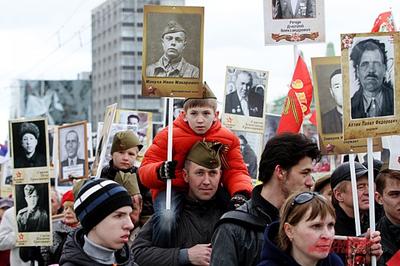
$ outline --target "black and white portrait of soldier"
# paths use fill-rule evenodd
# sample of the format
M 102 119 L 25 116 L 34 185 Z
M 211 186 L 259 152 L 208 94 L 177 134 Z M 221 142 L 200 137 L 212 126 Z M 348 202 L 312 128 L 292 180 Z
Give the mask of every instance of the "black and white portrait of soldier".
M 64 179 L 71 175 L 75 177 L 81 177 L 85 175 L 86 153 L 86 143 L 85 132 L 86 124 L 82 122 L 82 124 L 69 127 L 59 127 L 59 146 L 61 162 L 62 175 L 62 179 Z
M 225 104 L 225 113 L 248 116 L 257 117 L 263 117 L 264 105 L 264 90 L 262 85 L 257 85 L 253 84 L 253 76 L 251 72 L 242 70 L 239 70 L 236 76 L 235 85 L 235 90 L 232 92 L 226 95 Z
M 161 44 L 163 51 L 163 55 L 155 62 L 146 66 L 146 76 L 153 77 L 168 77 L 191 78 L 199 78 L 199 68 L 186 60 L 183 55 L 185 49 L 188 44 L 187 40 L 188 38 L 188 32 L 182 25 L 175 20 L 170 20 L 165 26 L 161 33 L 158 37 L 161 42 Z
M 351 119 L 374 117 L 390 116 L 394 114 L 394 91 L 392 83 L 387 79 L 388 75 L 388 48 L 383 41 L 371 38 L 367 38 L 356 43 L 352 48 L 350 52 L 350 59 L 352 62 L 358 87 L 354 89 L 355 93 L 351 98 Z
M 48 183 L 42 183 L 38 184 L 26 184 L 16 185 L 16 213 L 17 211 L 16 219 L 19 232 L 41 232 L 50 230 L 49 217 L 49 198 Z
M 316 18 L 316 0 L 272 0 L 272 15 L 273 19 L 283 19 Z
M 334 108 L 328 111 L 322 115 L 322 132 L 326 134 L 337 133 L 342 133 L 343 129 L 343 94 L 342 77 L 341 68 L 334 70 L 330 76 L 329 81 L 329 91 L 335 103 Z
M 13 146 L 14 160 L 14 168 L 44 167 L 47 165 L 46 150 L 46 139 L 45 124 L 44 120 L 39 120 L 37 121 L 22 122 L 16 123 L 12 123 Z

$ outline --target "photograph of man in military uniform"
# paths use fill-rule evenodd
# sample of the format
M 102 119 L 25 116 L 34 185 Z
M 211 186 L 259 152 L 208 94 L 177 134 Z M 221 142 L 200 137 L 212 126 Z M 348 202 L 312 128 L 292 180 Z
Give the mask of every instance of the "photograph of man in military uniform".
M 196 14 L 182 14 L 160 13 L 148 13 L 147 37 L 146 61 L 146 76 L 151 77 L 167 77 L 190 78 L 199 78 L 201 34 L 201 16 Z
M 49 210 L 49 183 L 38 183 L 36 184 L 25 184 L 15 185 L 16 201 L 16 217 L 18 232 L 43 232 L 50 231 Z

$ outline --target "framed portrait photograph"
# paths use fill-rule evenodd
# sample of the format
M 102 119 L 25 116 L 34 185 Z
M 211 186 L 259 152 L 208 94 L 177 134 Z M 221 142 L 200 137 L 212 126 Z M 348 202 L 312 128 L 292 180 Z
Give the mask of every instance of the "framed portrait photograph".
M 117 108 L 117 103 L 116 103 L 106 107 L 104 118 L 104 123 L 102 128 L 101 131 L 98 131 L 97 138 L 97 144 L 96 149 L 95 158 L 92 165 L 92 175 L 99 177 L 101 173 L 101 169 L 98 169 L 99 164 L 103 159 L 105 155 L 105 150 L 111 127 L 112 124 L 115 118 L 115 116 Z
M 314 97 L 316 101 L 317 117 L 319 143 L 322 154 L 344 154 L 366 152 L 367 147 L 367 143 L 365 139 L 353 140 L 344 140 L 343 135 L 343 86 L 341 64 L 340 57 L 321 57 L 317 58 L 312 58 L 312 67 L 314 90 Z M 374 141 L 374 150 L 381 150 L 381 142 L 379 138 Z
M 248 170 L 249 174 L 253 180 L 256 180 L 258 176 L 258 171 L 259 161 L 261 157 L 263 145 L 263 135 L 258 133 L 249 132 L 243 131 L 237 131 L 233 130 L 233 131 L 239 139 L 240 143 L 240 149 L 245 163 Z
M 281 117 L 280 115 L 269 113 L 267 113 L 265 117 L 265 124 L 264 143 L 263 147 L 268 141 L 270 139 L 276 135 L 276 132 L 278 128 Z
M 399 134 L 400 130 L 399 116 L 400 110 L 400 93 L 398 89 L 400 85 L 400 76 L 397 75 L 400 57 L 399 45 L 400 35 L 397 31 L 388 33 L 363 33 L 341 34 L 341 45 L 342 55 L 341 59 L 343 76 L 344 139 L 353 139 L 394 135 Z
M 293 44 L 306 43 L 325 42 L 325 25 L 324 0 L 264 0 L 264 21 L 265 45 L 272 45 Z
M 144 5 L 144 15 L 142 69 L 142 96 L 179 97 L 197 97 L 201 96 L 203 61 L 204 11 L 203 7 L 166 6 Z
M 14 191 L 15 199 L 15 212 L 18 236 L 16 246 L 47 246 L 52 245 L 51 222 L 49 184 L 48 182 L 44 183 L 26 183 L 15 185 Z
M 45 180 L 49 178 L 49 161 L 47 120 L 43 118 L 38 119 L 22 120 L 11 120 L 9 121 L 11 133 L 11 150 L 13 166 L 14 170 L 13 171 L 14 180 L 16 183 L 33 179 L 38 180 L 39 179 Z
M 58 144 L 59 172 L 59 183 L 62 183 L 62 181 L 69 181 L 73 178 L 78 179 L 88 177 L 88 167 L 87 128 L 86 121 L 81 121 L 75 123 L 62 126 L 58 127 Z
M 225 93 L 222 119 L 222 123 L 231 130 L 238 130 L 264 134 L 266 97 L 268 82 L 268 72 L 266 71 L 241 68 L 228 66 L 226 73 Z

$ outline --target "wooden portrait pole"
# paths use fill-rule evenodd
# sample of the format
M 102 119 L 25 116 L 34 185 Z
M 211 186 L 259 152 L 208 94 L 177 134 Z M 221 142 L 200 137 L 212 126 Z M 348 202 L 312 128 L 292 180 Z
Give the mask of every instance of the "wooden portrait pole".
M 353 199 L 353 206 L 355 222 L 356 236 L 360 236 L 361 234 L 361 227 L 359 211 L 359 204 L 358 199 L 357 184 L 355 170 L 355 156 L 352 152 L 349 156 L 350 171 L 351 177 L 351 183 Z
M 375 229 L 375 203 L 374 199 L 375 199 L 374 195 L 375 197 L 374 189 L 375 191 L 374 178 L 374 174 L 373 169 L 374 171 L 373 162 L 373 140 L 371 137 L 367 138 L 367 148 L 368 170 L 368 185 L 369 207 L 369 214 L 370 232 L 371 236 Z M 376 260 L 376 256 L 372 256 L 371 259 L 371 264 L 372 266 L 376 266 L 377 261 Z

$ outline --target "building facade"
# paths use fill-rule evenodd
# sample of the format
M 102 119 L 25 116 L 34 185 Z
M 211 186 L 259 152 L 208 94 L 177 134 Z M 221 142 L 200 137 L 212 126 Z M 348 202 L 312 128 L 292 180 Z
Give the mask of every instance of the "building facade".
M 162 114 L 163 100 L 159 98 L 141 97 L 141 88 L 142 54 L 143 26 L 143 15 L 144 5 L 184 5 L 184 0 L 109 0 L 92 10 L 92 116 L 93 126 L 96 131 L 98 121 L 103 121 L 105 108 L 106 106 L 114 103 L 118 103 L 118 108 L 125 109 L 130 109 L 153 112 L 153 117 L 154 121 L 162 121 Z

